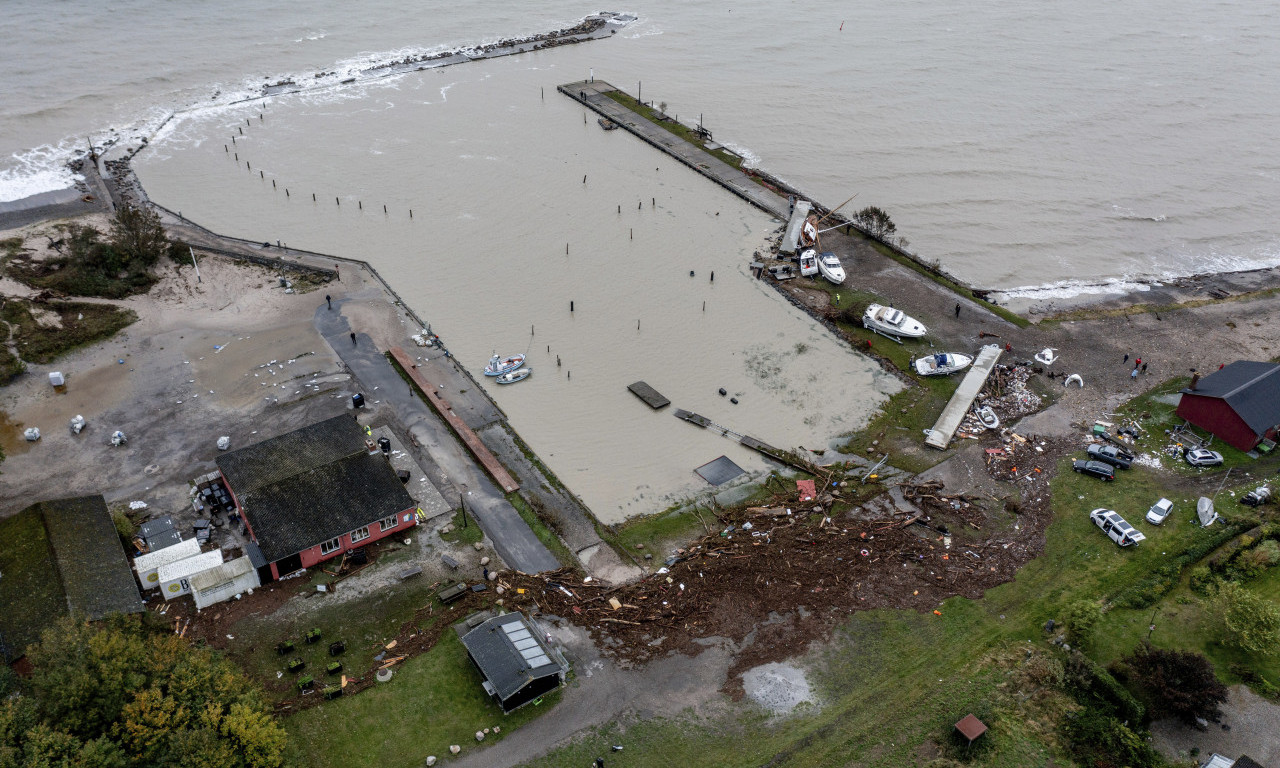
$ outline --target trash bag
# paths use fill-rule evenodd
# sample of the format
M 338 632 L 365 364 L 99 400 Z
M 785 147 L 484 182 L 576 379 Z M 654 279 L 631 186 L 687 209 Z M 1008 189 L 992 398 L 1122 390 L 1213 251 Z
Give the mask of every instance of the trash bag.
M 216 444 L 218 449 L 224 451 L 229 449 L 230 445 L 230 440 L 229 436 L 220 436 L 218 439 Z
M 73 434 L 79 434 L 85 427 L 87 422 L 82 415 L 78 414 L 70 420 L 70 428 Z
M 127 442 L 127 437 L 122 431 L 118 430 L 111 435 L 111 444 L 114 446 L 121 446 Z
M 24 429 L 24 436 L 26 440 L 31 442 L 38 441 L 41 437 L 40 429 L 33 427 Z
M 1082 389 L 1084 385 L 1082 377 L 1078 374 L 1073 374 L 1064 379 L 1064 387 L 1070 385 L 1073 381 L 1078 384 Z
M 1036 360 L 1046 365 L 1051 365 L 1056 361 L 1057 357 L 1055 348 L 1046 348 L 1033 356 Z

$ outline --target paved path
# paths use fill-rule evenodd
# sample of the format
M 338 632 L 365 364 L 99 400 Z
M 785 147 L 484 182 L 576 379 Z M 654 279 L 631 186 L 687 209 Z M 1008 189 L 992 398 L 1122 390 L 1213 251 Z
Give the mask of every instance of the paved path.
M 453 434 L 420 398 L 416 396 L 367 335 L 358 333 L 354 344 L 350 339 L 351 328 L 341 309 L 346 300 L 338 300 L 331 311 L 321 302 L 313 318 L 316 327 L 363 386 L 365 396 L 372 406 L 375 400 L 390 405 L 412 436 L 466 497 L 467 508 L 493 543 L 495 549 L 509 567 L 527 573 L 536 573 L 562 567 L 554 555 L 541 543 L 494 483 L 470 458 Z
M 511 493 L 519 490 L 519 485 L 465 422 L 462 418 L 453 412 L 453 407 L 437 387 L 432 387 L 419 372 L 412 359 L 401 347 L 393 347 L 390 351 L 392 355 L 415 383 L 420 391 L 426 394 L 432 407 L 462 441 L 505 493 Z
M 613 121 L 626 130 L 766 212 L 784 220 L 788 219 L 790 208 L 788 200 L 757 183 L 747 174 L 624 107 L 605 94 L 619 89 L 603 81 L 582 81 L 558 86 L 559 91 Z

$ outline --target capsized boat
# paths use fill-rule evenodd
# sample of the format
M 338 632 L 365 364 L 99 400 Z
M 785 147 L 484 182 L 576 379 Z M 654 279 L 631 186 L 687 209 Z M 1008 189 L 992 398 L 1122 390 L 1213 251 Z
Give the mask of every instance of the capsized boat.
M 819 273 L 818 258 L 816 251 L 812 249 L 806 249 L 800 253 L 798 258 L 801 276 L 811 276 Z
M 817 217 L 811 214 L 806 220 L 801 229 L 801 244 L 804 246 L 813 246 L 817 241 L 818 234 L 817 223 Z
M 818 258 L 818 268 L 824 278 L 830 282 L 838 285 L 844 282 L 846 275 L 844 270 L 839 260 L 833 252 L 822 252 Z
M 525 355 L 521 354 L 511 356 L 503 357 L 495 355 L 491 358 L 484 370 L 484 375 L 492 377 L 496 377 L 519 368 L 525 363 Z
M 500 375 L 495 378 L 495 382 L 500 385 L 511 384 L 522 380 L 530 376 L 532 372 L 532 368 L 520 368 Z
M 900 310 L 872 303 L 868 306 L 863 315 L 863 324 L 865 328 L 900 341 L 900 337 L 919 338 L 927 333 L 926 327 Z
M 947 375 L 964 369 L 972 363 L 973 358 L 967 355 L 955 353 L 939 353 L 928 355 L 914 360 L 913 365 L 917 373 L 922 376 Z

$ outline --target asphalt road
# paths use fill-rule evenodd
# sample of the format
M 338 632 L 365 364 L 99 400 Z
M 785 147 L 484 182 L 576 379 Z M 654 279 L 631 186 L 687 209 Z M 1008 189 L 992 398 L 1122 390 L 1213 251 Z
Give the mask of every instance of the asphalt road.
M 536 573 L 562 567 L 554 555 L 543 545 L 494 483 L 470 457 L 450 430 L 410 388 L 368 336 L 359 332 L 352 343 L 350 324 L 341 309 L 346 300 L 338 300 L 331 311 L 321 302 L 314 316 L 315 326 L 337 353 L 363 387 L 363 393 L 370 404 L 377 400 L 394 408 L 399 419 L 436 464 L 447 474 L 459 494 L 465 496 L 467 509 L 493 543 L 495 550 L 509 567 L 527 573 Z

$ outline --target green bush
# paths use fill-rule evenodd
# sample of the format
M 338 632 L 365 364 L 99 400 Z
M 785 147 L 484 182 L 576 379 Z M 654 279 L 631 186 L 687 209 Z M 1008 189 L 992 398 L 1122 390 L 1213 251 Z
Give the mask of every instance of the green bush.
M 1225 582 L 1219 589 L 1216 597 L 1221 618 L 1224 636 L 1229 644 L 1249 652 L 1264 654 L 1273 654 L 1280 650 L 1280 607 L 1233 582 Z
M 1196 563 L 1241 532 L 1249 529 L 1252 524 L 1247 521 L 1231 523 L 1208 535 L 1168 562 L 1152 570 L 1147 577 L 1118 592 L 1111 600 L 1112 605 L 1123 608 L 1145 608 L 1155 604 L 1178 584 L 1183 569 Z
M 1143 722 L 1145 707 L 1104 668 L 1080 652 L 1072 650 L 1064 665 L 1066 689 L 1083 705 L 1114 714 L 1121 721 L 1133 723 Z
M 1143 736 L 1104 711 L 1087 707 L 1070 715 L 1062 722 L 1060 733 L 1080 766 L 1125 766 L 1129 768 L 1164 768 L 1168 765 L 1164 758 L 1147 743 Z
M 1064 623 L 1068 637 L 1074 645 L 1086 642 L 1093 628 L 1102 615 L 1102 609 L 1096 601 L 1090 600 L 1079 600 L 1069 605 L 1064 616 Z
M 1192 590 L 1197 593 L 1203 595 L 1212 595 L 1220 582 L 1219 578 L 1215 576 L 1209 567 L 1205 565 L 1200 565 L 1195 567 L 1191 570 L 1189 583 Z

